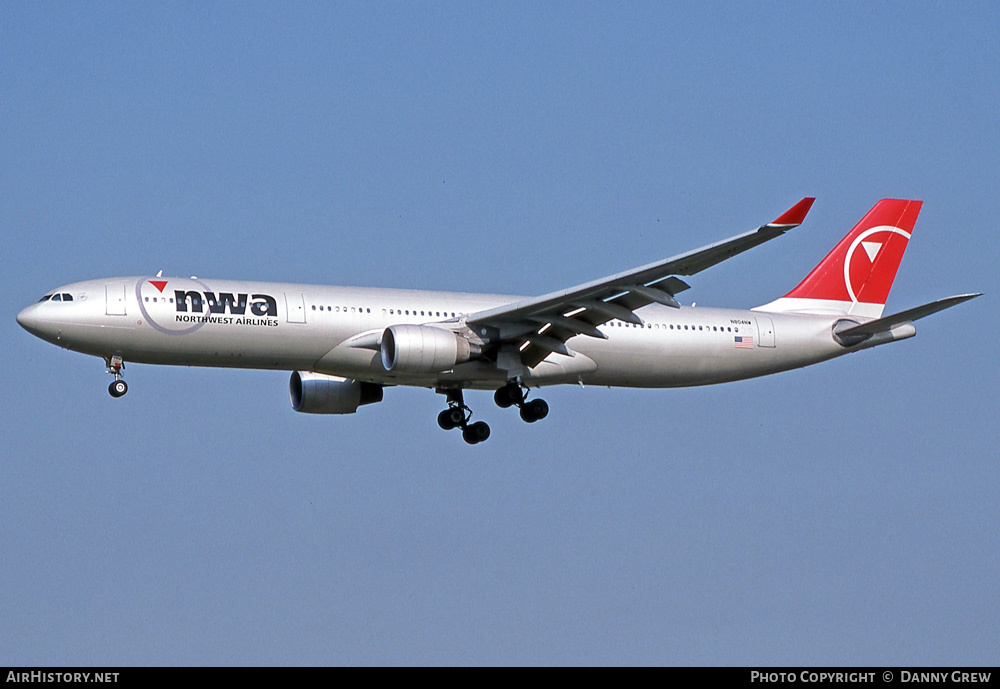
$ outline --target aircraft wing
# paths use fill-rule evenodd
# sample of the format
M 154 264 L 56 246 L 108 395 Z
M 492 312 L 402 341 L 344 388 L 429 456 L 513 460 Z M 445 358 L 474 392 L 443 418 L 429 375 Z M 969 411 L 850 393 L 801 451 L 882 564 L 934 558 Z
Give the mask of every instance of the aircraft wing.
M 754 230 L 696 250 L 564 290 L 471 314 L 465 319 L 468 326 L 491 341 L 515 346 L 522 365 L 532 368 L 553 352 L 573 356 L 564 343 L 576 334 L 607 339 L 596 327 L 614 319 L 641 325 L 642 321 L 633 311 L 655 302 L 679 309 L 675 295 L 690 287 L 676 276 L 689 276 L 779 236 L 801 224 L 815 199 L 807 196 L 773 221 Z

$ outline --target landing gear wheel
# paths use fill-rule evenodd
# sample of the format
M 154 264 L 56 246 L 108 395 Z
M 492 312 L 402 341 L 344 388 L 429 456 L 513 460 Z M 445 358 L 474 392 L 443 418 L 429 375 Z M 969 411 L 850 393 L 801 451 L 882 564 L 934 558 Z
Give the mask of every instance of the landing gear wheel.
M 456 407 L 452 407 L 442 411 L 438 416 L 438 425 L 444 430 L 451 430 L 462 425 L 466 419 L 463 410 Z
M 439 427 L 445 430 L 451 430 L 455 427 L 451 424 L 450 415 L 450 409 L 446 409 L 438 414 L 437 420 Z
M 116 399 L 126 394 L 128 387 L 122 377 L 122 373 L 125 364 L 121 356 L 117 355 L 113 355 L 105 358 L 108 373 L 114 376 L 114 381 L 109 386 L 109 394 Z
M 449 414 L 450 422 L 453 428 L 465 425 L 467 419 L 465 411 L 463 408 L 453 407 L 448 410 Z
M 490 427 L 484 422 L 469 423 L 472 413 L 465 403 L 462 389 L 458 388 L 450 389 L 439 389 L 437 391 L 447 396 L 448 408 L 439 413 L 437 418 L 438 424 L 443 430 L 461 429 L 463 438 L 468 444 L 475 444 L 485 441 L 490 435 Z
M 113 382 L 109 385 L 109 392 L 112 397 L 117 398 L 121 397 L 127 393 L 128 387 L 125 381 L 120 379 Z
M 470 444 L 476 444 L 485 441 L 490 435 L 490 427 L 484 422 L 480 421 L 467 426 L 463 430 L 463 439 Z
M 535 399 L 523 404 L 520 409 L 520 417 L 526 422 L 533 423 L 546 417 L 549 410 L 547 403 L 541 399 Z
M 524 393 L 521 388 L 517 383 L 512 382 L 496 390 L 494 397 L 495 403 L 501 408 L 508 408 L 515 405 L 521 405 L 524 400 Z

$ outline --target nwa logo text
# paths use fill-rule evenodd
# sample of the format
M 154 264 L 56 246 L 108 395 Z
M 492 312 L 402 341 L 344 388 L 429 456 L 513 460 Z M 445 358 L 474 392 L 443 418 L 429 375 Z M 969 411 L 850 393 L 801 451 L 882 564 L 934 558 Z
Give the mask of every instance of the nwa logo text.
M 174 290 L 177 322 L 214 322 L 226 324 L 256 325 L 277 326 L 277 300 L 268 294 L 226 293 L 215 294 L 211 291 L 200 292 L 192 290 Z M 252 315 L 260 318 L 232 318 L 232 316 L 246 317 L 247 307 Z M 191 312 L 204 315 L 182 315 Z M 209 307 L 206 315 L 204 305 Z
M 204 314 L 204 304 L 208 305 L 209 313 L 218 314 L 229 313 L 235 315 L 244 315 L 248 304 L 253 315 L 263 317 L 277 317 L 277 303 L 274 297 L 264 294 L 254 294 L 248 302 L 248 294 L 242 293 L 235 295 L 231 293 L 220 293 L 217 297 L 214 292 L 208 291 L 204 292 L 204 300 L 201 292 L 191 290 L 187 291 L 175 290 L 174 293 L 177 312 L 188 312 L 190 303 L 191 311 Z

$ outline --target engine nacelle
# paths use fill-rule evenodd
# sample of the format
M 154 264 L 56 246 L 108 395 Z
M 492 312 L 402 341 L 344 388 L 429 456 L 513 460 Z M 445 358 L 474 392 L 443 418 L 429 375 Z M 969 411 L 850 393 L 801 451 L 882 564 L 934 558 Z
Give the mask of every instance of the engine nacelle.
M 356 413 L 358 406 L 379 402 L 383 400 L 383 390 L 381 385 L 310 372 L 296 372 L 292 373 L 289 385 L 291 406 L 297 412 L 317 414 L 343 414 Z
M 382 364 L 386 371 L 405 373 L 435 373 L 449 370 L 457 364 L 466 362 L 481 355 L 479 346 L 449 330 L 437 327 L 417 325 L 394 325 L 387 328 L 382 335 L 380 348 Z

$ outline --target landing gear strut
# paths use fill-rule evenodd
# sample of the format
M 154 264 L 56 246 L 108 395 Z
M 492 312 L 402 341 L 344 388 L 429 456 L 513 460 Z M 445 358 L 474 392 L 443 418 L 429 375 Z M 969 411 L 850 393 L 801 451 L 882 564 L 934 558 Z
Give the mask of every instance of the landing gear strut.
M 127 393 L 128 389 L 127 383 L 122 379 L 122 371 L 124 367 L 124 362 L 120 356 L 105 357 L 108 373 L 114 375 L 115 379 L 109 386 L 109 392 L 112 397 L 117 398 L 121 397 Z
M 450 430 L 461 427 L 463 439 L 470 444 L 475 444 L 485 441 L 490 435 L 490 427 L 484 422 L 469 423 L 472 413 L 470 409 L 465 405 L 462 389 L 449 389 L 442 391 L 447 396 L 448 408 L 442 411 L 438 416 L 438 425 L 445 430 Z
M 518 406 L 521 418 L 528 423 L 533 423 L 546 417 L 549 410 L 547 403 L 543 400 L 538 398 L 529 401 L 525 399 L 527 390 L 518 381 L 512 380 L 495 392 L 494 399 L 496 404 L 503 409 L 512 406 Z

